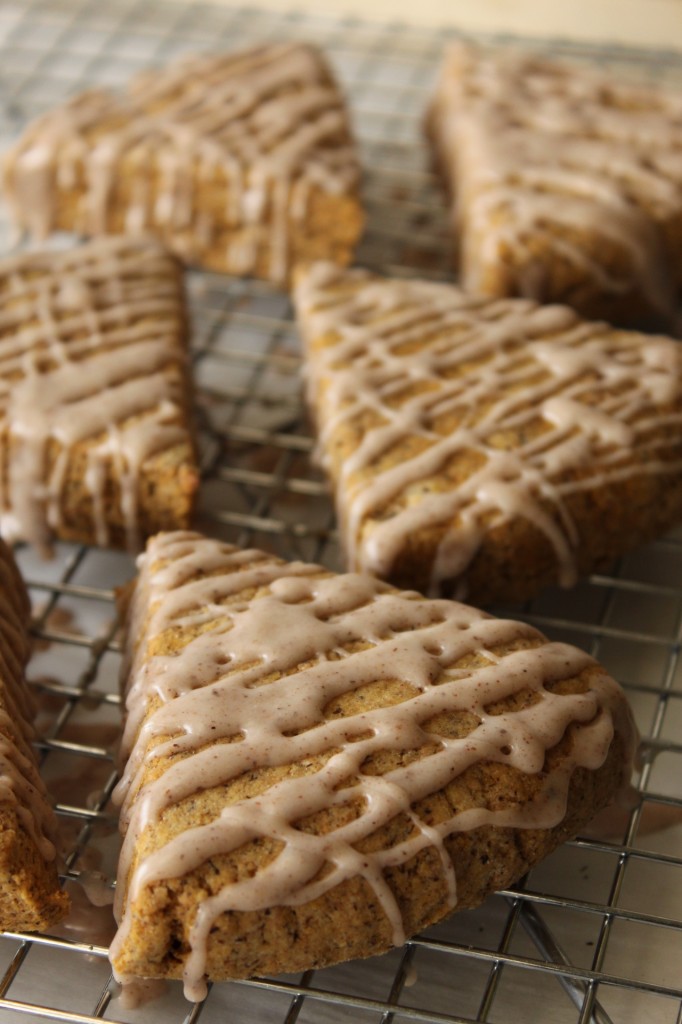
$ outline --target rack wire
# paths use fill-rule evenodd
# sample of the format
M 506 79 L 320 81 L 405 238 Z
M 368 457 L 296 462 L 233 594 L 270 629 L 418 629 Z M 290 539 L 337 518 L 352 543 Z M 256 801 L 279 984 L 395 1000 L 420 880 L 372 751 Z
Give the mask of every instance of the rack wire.
M 134 1011 L 123 1009 L 105 957 L 111 911 L 85 907 L 78 880 L 85 871 L 113 878 L 118 843 L 115 814 L 110 804 L 120 712 L 115 591 L 135 570 L 127 555 L 61 544 L 52 562 L 42 562 L 26 547 L 16 552 L 33 597 L 36 647 L 29 674 L 40 706 L 42 768 L 56 799 L 66 851 L 66 881 L 78 909 L 68 926 L 42 937 L 8 933 L 0 939 L 0 1020 L 84 1023 L 101 1020 L 153 1024 L 232 1021 L 242 1024 L 409 1024 L 452 1024 L 525 1020 L 553 1024 L 682 1024 L 682 664 L 679 659 L 682 624 L 682 532 L 625 557 L 610 573 L 593 577 L 568 593 L 551 591 L 515 612 L 553 636 L 580 645 L 597 655 L 628 690 L 644 742 L 638 782 L 642 801 L 612 822 L 610 836 L 583 837 L 564 846 L 512 890 L 494 896 L 479 910 L 456 915 L 386 956 L 321 971 L 214 986 L 203 1005 L 188 1005 L 174 982 L 155 1000 Z M 134 72 L 184 51 L 233 47 L 272 38 L 305 38 L 324 46 L 349 97 L 366 169 L 365 195 L 370 221 L 358 261 L 390 273 L 450 278 L 452 261 L 443 202 L 420 141 L 421 116 L 447 33 L 390 24 L 170 0 L 8 0 L 0 6 L 0 147 L 7 145 L 27 120 L 72 93 L 94 85 L 120 85 Z M 201 433 L 202 488 L 200 526 L 231 541 L 340 567 L 333 512 L 325 485 L 311 458 L 313 443 L 301 402 L 297 337 L 287 297 L 260 283 L 192 272 L 188 284 L 193 314 L 193 355 Z M 682 54 L 535 40 L 526 43 L 633 75 L 682 82 Z M 9 228 L 0 219 L 0 244 L 10 246 Z

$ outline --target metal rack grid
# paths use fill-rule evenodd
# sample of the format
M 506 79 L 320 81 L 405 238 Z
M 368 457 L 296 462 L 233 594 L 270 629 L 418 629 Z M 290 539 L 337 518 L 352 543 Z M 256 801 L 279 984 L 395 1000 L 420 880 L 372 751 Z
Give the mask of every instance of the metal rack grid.
M 57 801 L 66 852 L 67 883 L 79 909 L 68 926 L 43 937 L 10 934 L 0 938 L 0 1021 L 109 1021 L 292 1024 L 537 1021 L 547 1024 L 682 1024 L 682 663 L 679 658 L 682 617 L 682 532 L 625 557 L 612 573 L 594 577 L 568 593 L 553 591 L 516 611 L 551 635 L 589 648 L 627 687 L 644 741 L 639 781 L 643 801 L 612 824 L 612 838 L 582 838 L 564 846 L 511 891 L 494 896 L 480 910 L 459 914 L 384 957 L 305 974 L 214 986 L 203 1005 L 186 1004 L 176 983 L 140 1010 L 123 1010 L 105 958 L 111 911 L 82 907 L 79 873 L 96 870 L 111 878 L 117 852 L 116 821 L 108 799 L 115 780 L 114 754 L 120 713 L 117 683 L 119 656 L 114 590 L 133 574 L 132 561 L 122 554 L 59 544 L 55 560 L 41 563 L 28 548 L 17 551 L 34 600 L 36 649 L 29 673 L 40 705 L 43 769 Z M 444 33 L 353 20 L 170 0 L 33 0 L 7 0 L 0 7 L 0 149 L 33 116 L 84 86 L 121 84 L 132 72 L 187 50 L 231 47 L 269 38 L 295 37 L 318 41 L 330 55 L 349 96 L 367 170 L 365 192 L 370 222 L 358 261 L 392 273 L 449 277 L 451 259 L 442 199 L 420 141 L 420 117 L 444 41 Z M 188 280 L 193 313 L 194 367 L 198 388 L 203 477 L 200 523 L 211 534 L 337 567 L 339 562 L 332 508 L 322 479 L 311 461 L 312 441 L 300 399 L 298 342 L 287 299 L 263 284 L 195 273 Z M 541 46 L 577 59 L 608 64 L 628 74 L 682 81 L 682 54 L 581 46 L 548 39 Z M 0 221 L 0 243 L 6 250 L 11 235 Z

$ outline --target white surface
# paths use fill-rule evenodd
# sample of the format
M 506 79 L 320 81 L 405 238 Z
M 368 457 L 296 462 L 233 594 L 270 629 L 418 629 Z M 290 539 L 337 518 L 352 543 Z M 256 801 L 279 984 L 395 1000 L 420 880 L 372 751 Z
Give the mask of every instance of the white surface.
M 400 20 L 420 26 L 449 26 L 468 32 L 500 32 L 547 37 L 554 35 L 580 40 L 682 49 L 682 3 L 678 0 L 517 0 L 421 0 L 417 3 L 412 0 L 336 0 L 321 2 L 310 0 L 266 0 L 263 6 L 274 11 L 288 11 L 297 10 L 318 15 L 349 15 L 389 21 Z M 220 5 L 225 0 L 212 0 Z

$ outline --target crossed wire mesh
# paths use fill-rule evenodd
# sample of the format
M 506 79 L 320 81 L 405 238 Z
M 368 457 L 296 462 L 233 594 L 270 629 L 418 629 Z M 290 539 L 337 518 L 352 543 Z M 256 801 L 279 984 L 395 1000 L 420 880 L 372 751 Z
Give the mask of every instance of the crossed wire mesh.
M 305 974 L 213 986 L 204 1005 L 191 1006 L 174 983 L 159 998 L 134 1012 L 122 1008 L 105 956 L 110 911 L 87 907 L 77 879 L 90 871 L 113 879 L 118 842 L 116 816 L 109 799 L 116 779 L 115 749 L 120 725 L 120 648 L 114 592 L 134 574 L 133 560 L 123 554 L 59 544 L 54 561 L 42 562 L 26 547 L 16 552 L 33 597 L 36 650 L 28 672 L 40 708 L 42 767 L 56 801 L 66 850 L 65 877 L 78 909 L 70 927 L 42 937 L 8 934 L 0 939 L 0 1020 L 109 1021 L 296 1024 L 537 1021 L 547 1024 L 682 1024 L 682 666 L 679 657 L 682 622 L 682 533 L 643 548 L 567 593 L 552 590 L 513 614 L 525 616 L 551 636 L 585 647 L 602 660 L 627 688 L 643 739 L 639 804 L 622 812 L 605 838 L 581 838 L 563 847 L 512 890 L 492 897 L 481 909 L 456 915 L 384 957 Z M 452 256 L 444 204 L 421 141 L 421 116 L 447 34 L 410 26 L 174 0 L 32 0 L 0 4 L 0 146 L 7 145 L 27 120 L 83 87 L 120 85 L 135 71 L 188 50 L 214 49 L 288 37 L 316 41 L 328 52 L 349 98 L 366 170 L 364 192 L 370 223 L 357 260 L 388 273 L 451 278 Z M 203 480 L 198 524 L 214 536 L 341 568 L 333 508 L 314 459 L 314 444 L 302 403 L 297 335 L 287 298 L 264 284 L 195 272 L 188 275 Z M 527 44 L 643 78 L 682 82 L 682 54 L 579 45 L 542 39 Z M 0 243 L 6 251 L 13 239 L 3 218 Z

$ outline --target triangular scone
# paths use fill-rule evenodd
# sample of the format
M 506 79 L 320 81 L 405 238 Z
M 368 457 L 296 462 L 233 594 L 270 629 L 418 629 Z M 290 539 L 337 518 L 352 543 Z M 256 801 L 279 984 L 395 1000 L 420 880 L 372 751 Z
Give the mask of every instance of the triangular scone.
M 529 300 L 473 298 L 452 286 L 412 280 L 388 280 L 359 270 L 345 271 L 320 263 L 300 277 L 296 291 L 297 316 L 305 342 L 309 401 L 319 429 L 321 455 L 336 492 L 339 522 L 350 566 L 374 573 L 399 585 L 467 597 L 475 603 L 524 599 L 555 580 L 565 586 L 682 519 L 682 348 L 671 339 L 615 330 L 606 324 L 585 322 L 566 306 L 539 306 Z
M 298 43 L 278 43 L 228 55 L 202 54 L 183 58 L 164 69 L 152 70 L 134 79 L 126 95 L 98 89 L 79 95 L 31 124 L 4 159 L 4 188 L 17 223 L 40 238 L 58 228 L 86 234 L 152 231 L 183 260 L 228 273 L 254 274 L 283 284 L 297 261 L 323 258 L 346 263 L 364 223 L 358 196 L 359 167 L 344 101 L 323 56 L 316 48 Z
M 29 655 L 28 626 L 30 607 L 27 594 L 10 549 L 0 540 L 0 930 L 42 931 L 62 918 L 68 910 L 69 899 L 59 886 L 55 844 L 56 822 L 40 775 L 31 743 L 34 734 L 31 723 L 34 711 L 24 677 L 25 665 Z
M 127 622 L 127 725 L 122 748 L 128 763 L 115 797 L 121 800 L 124 840 L 117 884 L 118 933 L 110 950 L 116 977 L 183 977 L 189 998 L 203 998 L 205 980 L 304 970 L 383 951 L 453 910 L 475 906 L 494 890 L 508 885 L 562 841 L 577 832 L 630 776 L 633 745 L 631 721 L 623 692 L 589 655 L 565 644 L 551 643 L 529 625 L 495 619 L 464 605 L 396 590 L 368 575 L 336 575 L 314 566 L 180 532 L 152 537 L 141 564 Z
M 652 318 L 669 322 L 679 303 L 682 280 L 682 96 L 651 85 L 641 86 L 614 81 L 613 75 L 509 49 L 489 50 L 459 43 L 448 50 L 429 111 L 428 130 L 436 150 L 439 166 L 454 198 L 453 212 L 459 248 L 461 281 L 466 289 L 490 296 L 524 296 L 547 302 L 564 301 L 586 315 L 625 324 Z
M 198 482 L 189 411 L 189 369 L 185 342 L 186 318 L 181 271 L 175 260 L 153 240 L 102 239 L 68 251 L 30 253 L 0 260 L 0 531 L 7 540 L 27 540 L 42 549 L 48 548 L 51 537 L 136 549 L 144 537 L 160 529 L 186 527 Z

